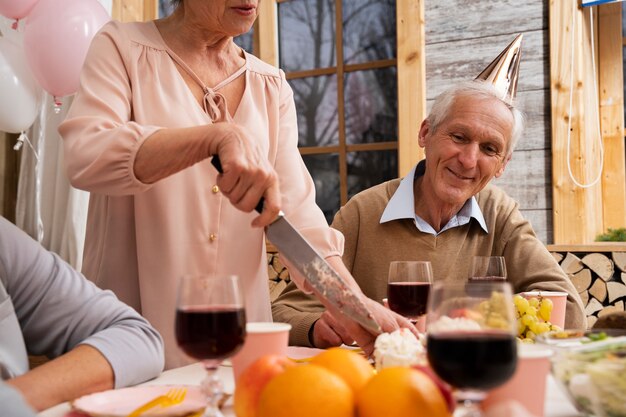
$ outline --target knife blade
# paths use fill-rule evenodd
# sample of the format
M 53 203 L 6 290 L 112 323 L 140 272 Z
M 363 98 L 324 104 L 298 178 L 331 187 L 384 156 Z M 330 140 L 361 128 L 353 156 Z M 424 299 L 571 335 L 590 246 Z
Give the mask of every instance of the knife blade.
M 375 335 L 383 332 L 364 303 L 346 282 L 291 224 L 281 212 L 273 222 L 266 227 L 266 236 L 278 250 L 298 271 L 312 287 L 316 293 L 347 316 Z M 211 162 L 219 172 L 224 173 L 218 156 L 214 155 Z M 262 212 L 264 199 L 262 197 L 255 209 L 258 213 Z

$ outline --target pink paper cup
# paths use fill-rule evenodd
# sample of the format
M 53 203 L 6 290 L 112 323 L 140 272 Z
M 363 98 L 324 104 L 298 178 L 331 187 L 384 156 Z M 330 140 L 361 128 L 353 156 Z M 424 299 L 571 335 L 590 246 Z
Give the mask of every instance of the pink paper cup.
M 546 298 L 551 300 L 553 304 L 553 309 L 551 315 L 550 322 L 564 330 L 567 299 L 567 293 L 559 291 L 529 291 L 521 293 L 522 296 L 527 299 L 532 297 L 539 298 Z
M 537 345 L 521 344 L 518 347 L 518 363 L 516 371 L 512 378 L 502 386 L 488 392 L 487 396 L 483 403 L 483 407 L 487 409 L 501 402 L 516 401 L 523 405 L 530 413 L 537 417 L 543 417 L 545 405 L 546 385 L 550 369 L 549 357 L 553 354 L 552 350 Z
M 292 326 L 286 323 L 272 322 L 251 322 L 246 324 L 246 336 L 244 344 L 241 350 L 231 358 L 234 375 L 236 381 L 241 373 L 252 363 L 262 356 L 271 354 L 280 355 L 286 355 L 288 346 L 289 332 Z

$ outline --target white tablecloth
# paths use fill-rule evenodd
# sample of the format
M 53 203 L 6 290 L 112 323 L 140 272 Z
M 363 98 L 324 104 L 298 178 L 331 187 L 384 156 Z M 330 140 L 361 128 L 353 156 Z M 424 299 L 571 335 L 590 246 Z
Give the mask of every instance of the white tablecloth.
M 195 385 L 199 385 L 205 374 L 204 368 L 198 363 L 166 371 L 157 378 L 141 385 L 174 385 L 178 384 Z M 548 380 L 546 396 L 546 400 L 545 417 L 580 417 L 581 415 L 575 409 L 556 384 L 555 380 L 550 376 Z M 218 370 L 224 384 L 224 391 L 231 393 L 234 391 L 234 386 L 232 368 L 227 366 L 223 366 Z M 69 404 L 65 403 L 46 410 L 38 414 L 39 417 L 63 417 L 70 409 Z M 232 407 L 232 398 L 223 411 L 225 417 L 235 417 Z

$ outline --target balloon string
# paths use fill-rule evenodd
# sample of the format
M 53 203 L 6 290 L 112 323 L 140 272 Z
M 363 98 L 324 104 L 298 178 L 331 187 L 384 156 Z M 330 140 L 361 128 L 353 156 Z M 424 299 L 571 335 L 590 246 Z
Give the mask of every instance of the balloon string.
M 11 26 L 11 27 L 13 30 L 17 30 L 18 28 L 19 19 L 15 19 Z
M 32 151 L 38 163 L 39 161 L 39 156 L 28 138 L 27 134 L 23 131 L 18 138 L 13 148 L 15 151 L 19 151 L 23 146 L 24 142 L 26 142 Z

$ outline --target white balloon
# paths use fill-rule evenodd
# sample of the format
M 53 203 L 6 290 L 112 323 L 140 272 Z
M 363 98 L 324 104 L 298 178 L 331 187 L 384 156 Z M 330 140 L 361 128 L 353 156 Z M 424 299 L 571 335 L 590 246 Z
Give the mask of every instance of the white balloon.
M 33 123 L 39 112 L 43 97 L 43 90 L 34 77 L 27 63 L 21 39 L 12 37 L 0 37 L 0 98 L 0 131 L 12 133 L 19 133 L 29 128 Z

